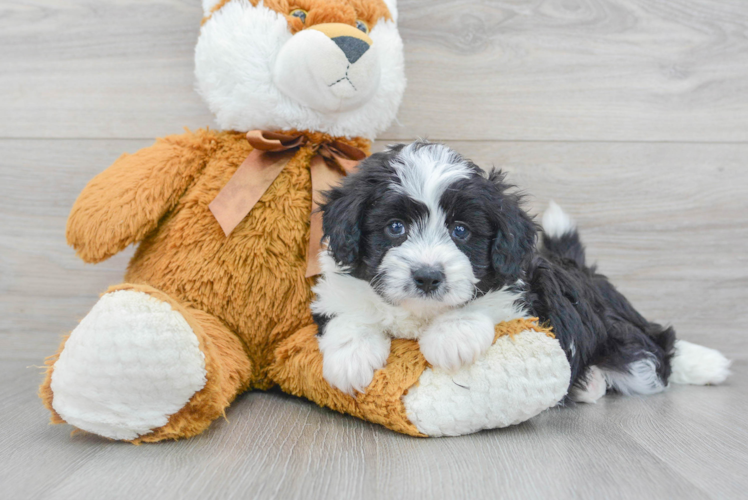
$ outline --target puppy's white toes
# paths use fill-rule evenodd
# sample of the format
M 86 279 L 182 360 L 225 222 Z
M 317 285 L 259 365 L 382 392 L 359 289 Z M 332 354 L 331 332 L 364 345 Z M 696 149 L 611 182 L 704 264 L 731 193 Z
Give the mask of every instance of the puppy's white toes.
M 607 385 L 604 373 L 601 369 L 593 365 L 588 370 L 586 377 L 586 381 L 580 386 L 573 386 L 569 395 L 573 401 L 581 403 L 595 403 L 607 393 Z
M 419 347 L 426 360 L 433 366 L 450 371 L 454 371 L 465 365 L 471 364 L 491 346 L 495 335 L 493 322 L 488 316 L 481 314 L 468 314 L 447 315 L 437 318 L 434 324 L 429 327 L 419 340 Z
M 364 357 L 355 352 L 349 347 L 345 347 L 333 350 L 328 349 L 324 354 L 323 363 L 323 376 L 330 385 L 350 395 L 355 395 L 355 391 L 364 392 L 366 388 L 372 381 L 375 370 L 383 366 L 373 366 L 372 363 L 367 363 Z
M 375 371 L 385 366 L 390 350 L 390 339 L 381 332 L 349 323 L 338 318 L 334 318 L 327 324 L 324 334 L 318 338 L 319 348 L 323 355 L 323 376 L 330 385 L 348 394 L 353 395 L 357 392 L 364 392 L 372 381 Z

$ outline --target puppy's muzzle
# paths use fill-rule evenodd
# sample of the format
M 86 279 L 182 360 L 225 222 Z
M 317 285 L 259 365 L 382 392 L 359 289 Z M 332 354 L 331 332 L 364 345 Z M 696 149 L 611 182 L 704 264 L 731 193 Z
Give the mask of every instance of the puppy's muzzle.
M 441 268 L 434 266 L 424 266 L 413 271 L 412 275 L 416 288 L 429 295 L 438 290 L 445 281 L 445 274 Z

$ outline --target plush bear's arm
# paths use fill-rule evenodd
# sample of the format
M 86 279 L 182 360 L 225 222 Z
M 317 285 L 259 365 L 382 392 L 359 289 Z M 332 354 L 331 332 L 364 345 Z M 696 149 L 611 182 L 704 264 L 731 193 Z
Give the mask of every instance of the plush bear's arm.
M 100 262 L 119 252 L 131 244 L 141 240 L 156 227 L 159 221 L 175 204 L 204 165 L 208 150 L 215 141 L 211 141 L 209 132 L 200 131 L 158 139 L 155 144 L 131 155 L 123 154 L 114 164 L 91 180 L 76 200 L 68 220 L 66 234 L 68 244 L 74 247 L 79 257 L 90 263 Z

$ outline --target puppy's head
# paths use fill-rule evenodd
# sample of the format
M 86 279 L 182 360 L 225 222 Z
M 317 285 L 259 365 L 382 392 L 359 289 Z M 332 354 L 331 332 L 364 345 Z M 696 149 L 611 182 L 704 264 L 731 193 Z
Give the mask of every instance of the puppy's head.
M 406 146 L 400 145 L 373 155 L 362 163 L 358 172 L 346 178 L 341 186 L 327 193 L 327 202 L 323 206 L 323 226 L 329 253 L 339 267 L 359 279 L 366 280 L 387 302 L 415 311 L 460 305 L 483 293 L 517 281 L 534 246 L 536 230 L 531 218 L 520 208 L 518 195 L 510 194 L 500 171 L 487 175 L 478 167 L 444 145 L 424 142 L 417 142 Z

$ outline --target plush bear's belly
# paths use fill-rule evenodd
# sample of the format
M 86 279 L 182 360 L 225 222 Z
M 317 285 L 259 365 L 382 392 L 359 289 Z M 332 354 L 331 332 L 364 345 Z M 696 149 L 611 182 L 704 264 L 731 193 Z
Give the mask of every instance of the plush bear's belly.
M 155 231 L 142 242 L 129 266 L 126 281 L 134 283 L 147 283 L 219 318 L 243 339 L 252 358 L 259 386 L 265 385 L 265 371 L 271 361 L 273 349 L 278 342 L 312 321 L 309 309 L 312 279 L 305 279 L 311 199 L 311 183 L 309 171 L 310 150 L 301 149 L 288 164 L 248 216 L 226 237 L 208 207 L 251 150 L 241 136 L 224 136 L 224 143 L 208 161 L 203 171 Z

